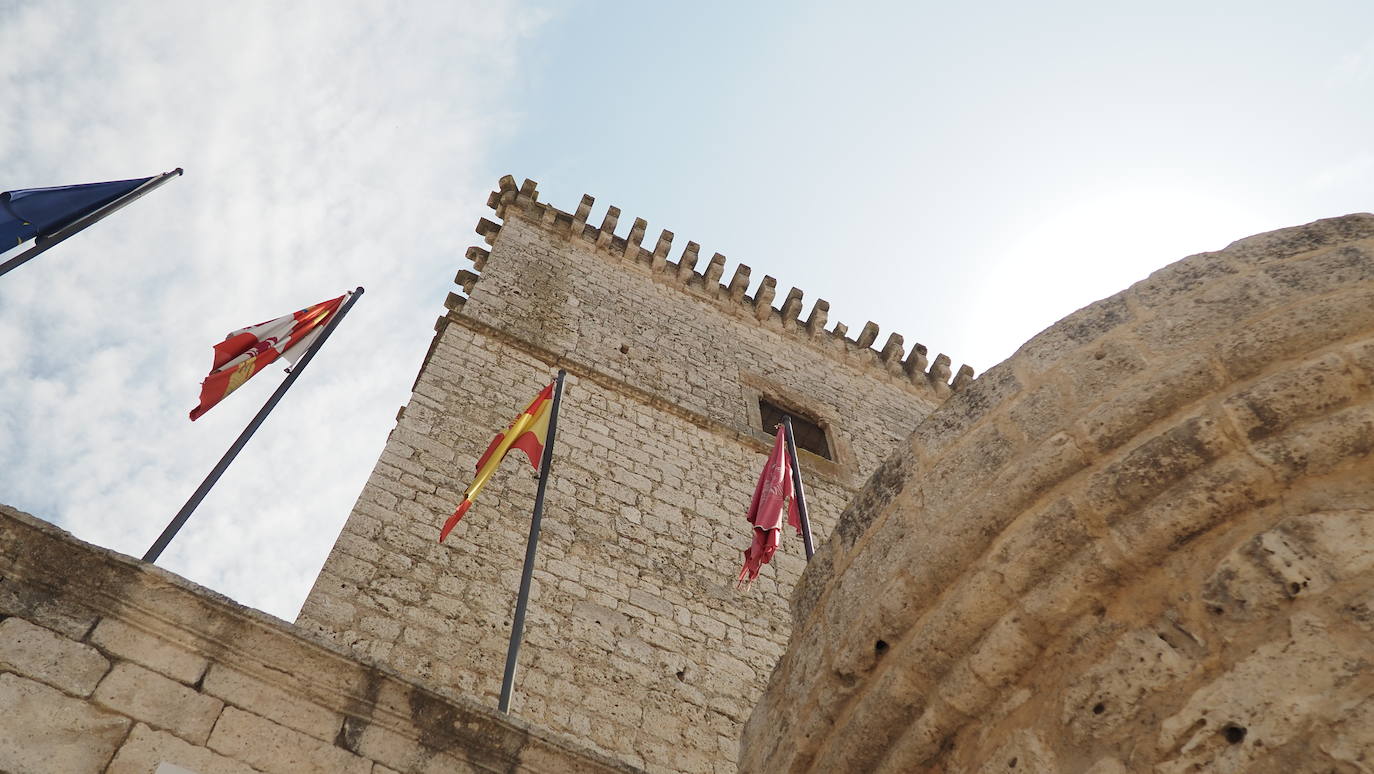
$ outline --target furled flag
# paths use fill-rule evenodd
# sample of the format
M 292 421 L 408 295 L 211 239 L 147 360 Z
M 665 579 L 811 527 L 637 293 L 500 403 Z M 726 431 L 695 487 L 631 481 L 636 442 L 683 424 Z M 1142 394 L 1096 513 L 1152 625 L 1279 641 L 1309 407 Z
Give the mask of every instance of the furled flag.
M 792 473 L 786 454 L 785 427 L 779 424 L 775 438 L 775 446 L 766 463 L 757 485 L 746 518 L 754 525 L 752 545 L 744 551 L 745 561 L 737 580 L 737 587 L 753 582 L 760 573 L 762 565 L 770 562 L 780 543 L 782 512 L 785 505 L 788 513 L 788 521 L 800 534 L 802 529 L 794 491 Z
M 203 382 L 199 405 L 190 412 L 191 421 L 197 419 L 254 375 L 279 357 L 285 357 L 293 364 L 309 349 L 349 293 L 317 304 L 288 315 L 232 332 L 220 343 L 214 346 L 214 359 L 211 372 Z
M 464 498 L 455 511 L 446 521 L 441 530 L 439 542 L 443 541 L 467 511 L 478 493 L 494 473 L 510 449 L 518 449 L 526 454 L 534 468 L 538 471 L 547 437 L 555 384 L 550 382 L 509 426 L 506 430 L 496 435 L 476 464 L 476 476 L 465 492 Z
M 125 196 L 153 178 L 146 178 L 66 186 L 12 190 L 0 193 L 0 253 L 38 236 L 47 236 L 83 217 Z

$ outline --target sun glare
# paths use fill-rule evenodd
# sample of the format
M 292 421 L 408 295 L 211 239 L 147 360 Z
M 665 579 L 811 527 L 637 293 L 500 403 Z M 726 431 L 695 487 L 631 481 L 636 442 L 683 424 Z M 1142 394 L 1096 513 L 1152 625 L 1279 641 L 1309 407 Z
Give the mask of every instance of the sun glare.
M 1182 185 L 1126 185 L 1050 206 L 1027 228 L 1011 235 L 1002 254 L 985 262 L 990 268 L 975 291 L 979 307 L 978 349 L 985 368 L 1003 360 L 1032 335 L 1079 308 L 1124 289 L 1158 269 L 1191 254 L 1219 249 L 1237 239 L 1265 229 L 1260 217 L 1241 202 L 1219 194 Z

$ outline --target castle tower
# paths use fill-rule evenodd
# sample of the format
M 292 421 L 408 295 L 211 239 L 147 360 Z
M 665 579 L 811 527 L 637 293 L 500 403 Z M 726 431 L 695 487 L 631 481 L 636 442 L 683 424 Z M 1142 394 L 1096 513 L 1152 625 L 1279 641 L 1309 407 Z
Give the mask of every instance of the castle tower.
M 470 248 L 471 269 L 457 272 L 464 295 L 451 294 L 414 390 L 297 621 L 300 625 L 435 688 L 496 703 L 536 480 L 529 466 L 507 461 L 445 544 L 436 543 L 439 526 L 457 503 L 487 442 L 563 367 L 568 376 L 512 712 L 516 716 L 650 771 L 734 772 L 741 724 L 749 716 L 790 636 L 789 596 L 804 565 L 800 541 L 791 534 L 752 590 L 732 589 L 750 533 L 743 516 L 782 411 L 799 421 L 800 454 L 818 543 L 828 538 L 840 512 L 902 438 L 972 374 L 964 367 L 951 387 L 949 361 L 943 354 L 930 365 L 920 344 L 906 352 L 898 334 L 876 351 L 877 326 L 869 322 L 853 340 L 843 324 L 827 328 L 825 300 L 801 320 L 802 292 L 793 288 L 775 309 L 776 281 L 765 276 L 750 296 L 750 268 L 740 265 L 725 284 L 723 255 L 701 261 L 693 241 L 669 261 L 674 235 L 667 231 L 646 249 L 646 221 L 637 218 L 625 237 L 615 235 L 620 210 L 612 206 L 598 229 L 586 222 L 594 200 L 586 195 L 572 214 L 541 203 L 534 183 L 505 177 L 488 202 L 502 224 L 483 219 L 476 228 L 492 249 Z

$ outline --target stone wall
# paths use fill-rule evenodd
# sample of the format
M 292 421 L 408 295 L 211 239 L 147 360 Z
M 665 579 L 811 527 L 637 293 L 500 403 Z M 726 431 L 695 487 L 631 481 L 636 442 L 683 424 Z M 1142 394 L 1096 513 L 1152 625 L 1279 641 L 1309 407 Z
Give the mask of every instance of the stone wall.
M 772 439 L 759 420 L 759 396 L 817 418 L 827 429 L 835 459 L 802 454 L 818 541 L 826 538 L 840 510 L 895 443 L 952 391 L 948 357 L 927 362 L 924 349 L 891 336 L 880 353 L 872 323 L 850 340 L 843 325 L 826 328 L 824 302 L 803 322 L 799 290 L 774 309 L 771 277 L 747 296 L 747 267 L 722 284 L 723 256 L 695 272 L 697 246 L 689 244 L 676 262 L 667 260 L 671 234 L 642 249 L 643 221 L 617 238 L 614 207 L 599 230 L 585 224 L 590 197 L 572 214 L 540 204 L 532 182 L 518 190 L 508 177 L 490 201 L 505 224 L 478 224 L 492 248 L 468 251 L 475 270 L 457 274 L 467 296 L 453 295 L 408 404 L 299 617 L 300 624 L 417 679 L 496 703 L 536 481 L 524 460 L 507 461 L 445 544 L 436 544 L 438 528 L 454 508 L 487 444 L 561 367 L 569 371 L 512 713 L 651 771 L 734 772 L 739 730 L 789 635 L 786 598 L 803 567 L 800 541 L 792 534 L 752 590 L 732 589 L 751 532 L 743 517 Z
M 401 772 L 527 772 L 605 774 L 632 770 L 460 698 L 417 686 L 380 667 L 355 660 L 338 649 L 306 639 L 289 624 L 248 609 L 153 566 L 78 541 L 63 531 L 0 505 L 0 771 L 16 774 L 153 774 L 163 763 L 197 774 L 397 774 Z
M 852 503 L 793 595 L 794 635 L 743 735 L 742 771 L 1121 772 L 1368 772 L 1374 757 L 1374 382 L 1374 215 L 1353 215 L 1245 239 L 1219 252 L 1191 256 L 1049 328 L 930 415 Z

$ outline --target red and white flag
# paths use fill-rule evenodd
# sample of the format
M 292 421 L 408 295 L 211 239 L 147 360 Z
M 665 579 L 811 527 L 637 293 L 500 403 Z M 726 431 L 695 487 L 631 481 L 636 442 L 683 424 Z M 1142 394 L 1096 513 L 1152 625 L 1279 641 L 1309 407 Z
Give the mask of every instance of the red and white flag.
M 199 405 L 190 412 L 190 419 L 194 421 L 253 376 L 279 357 L 284 357 L 293 364 L 305 353 L 324 330 L 325 325 L 350 294 L 316 304 L 291 314 L 229 333 L 226 340 L 214 346 L 214 359 L 211 372 L 203 382 Z
M 780 424 L 775 437 L 775 444 L 758 482 L 746 518 L 754 525 L 752 545 L 744 552 L 745 561 L 737 580 L 737 586 L 753 582 L 760 573 L 762 565 L 770 562 L 780 543 L 782 512 L 785 505 L 788 515 L 788 523 L 801 534 L 801 522 L 794 494 L 793 475 L 786 453 L 785 427 Z

